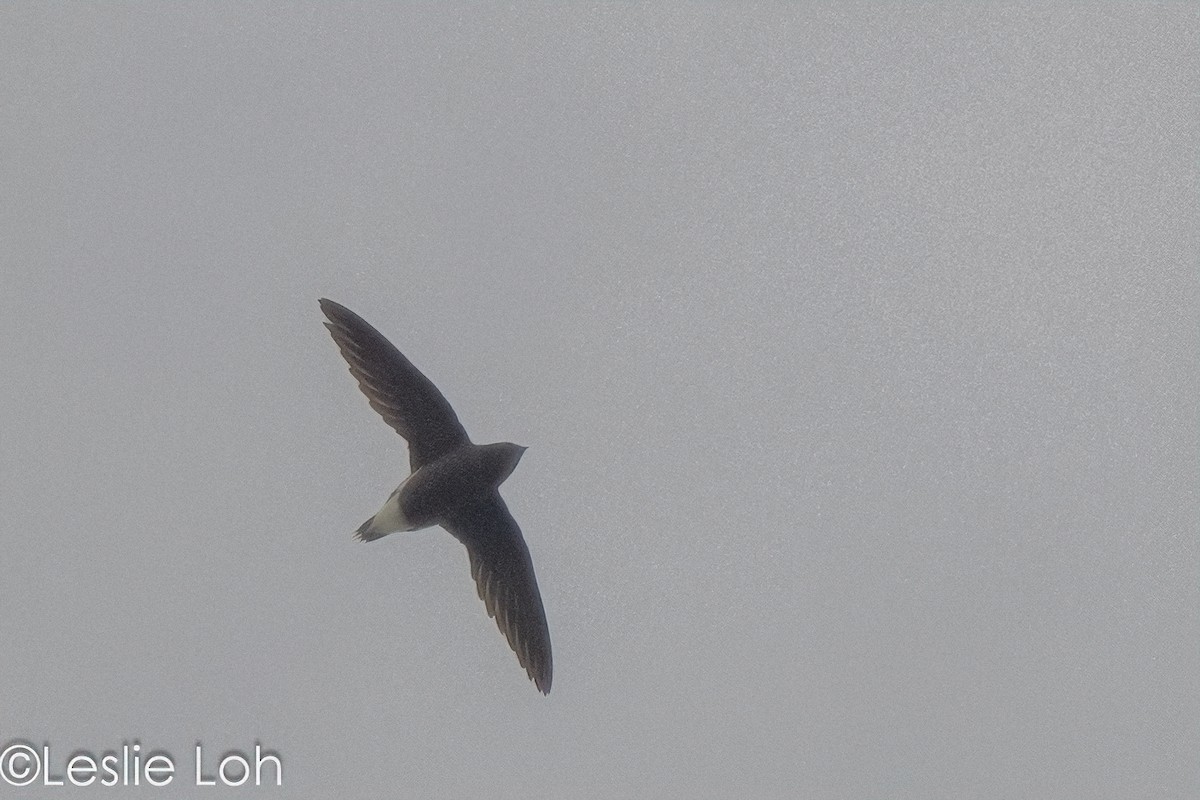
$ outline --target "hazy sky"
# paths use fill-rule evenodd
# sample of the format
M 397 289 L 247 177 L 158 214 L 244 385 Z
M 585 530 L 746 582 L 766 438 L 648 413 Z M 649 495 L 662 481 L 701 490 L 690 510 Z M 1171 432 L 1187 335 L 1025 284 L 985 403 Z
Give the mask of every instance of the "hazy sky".
M 285 5 L 27 2 L 0 5 L 0 740 L 49 744 L 57 773 L 76 749 L 99 755 L 133 740 L 175 758 L 177 782 L 137 796 L 717 798 L 1182 798 L 1200 795 L 1199 333 L 1200 10 L 1194 5 L 1115 4 L 1070 10 L 706 5 L 685 7 Z M 408 472 L 405 444 L 369 409 L 321 323 L 319 296 L 345 303 L 389 336 L 445 393 L 473 438 L 531 447 L 502 491 L 532 551 L 556 650 L 553 693 L 537 693 L 478 600 L 463 547 L 438 528 L 361 545 L 350 536 Z M 211 756 L 264 744 L 284 760 L 284 789 L 189 789 L 196 742 Z M 1 787 L 4 796 L 121 796 L 132 791 Z

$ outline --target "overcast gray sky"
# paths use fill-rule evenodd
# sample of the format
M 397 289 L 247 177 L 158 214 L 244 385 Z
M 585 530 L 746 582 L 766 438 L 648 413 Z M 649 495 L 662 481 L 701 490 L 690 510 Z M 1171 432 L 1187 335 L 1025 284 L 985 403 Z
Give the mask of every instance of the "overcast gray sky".
M 167 794 L 189 796 L 195 742 L 214 755 L 264 744 L 284 758 L 284 790 L 207 790 L 201 796 L 813 798 L 1180 798 L 1200 795 L 1200 530 L 1197 335 L 1200 10 L 1194 5 L 1116 4 L 1066 10 L 955 8 L 460 6 L 7 3 L 0 7 L 0 642 L 0 739 L 50 744 L 58 769 L 75 749 L 99 754 L 135 740 L 173 755 L 181 775 Z M 405 444 L 368 408 L 321 323 L 319 296 L 345 303 L 385 333 L 444 391 L 475 441 L 511 440 L 532 448 L 502 490 L 532 550 L 555 646 L 555 685 L 548 699 L 534 690 L 476 596 L 463 547 L 438 528 L 360 545 L 350 535 L 408 472 Z M 10 790 L 5 796 L 90 795 L 101 788 Z

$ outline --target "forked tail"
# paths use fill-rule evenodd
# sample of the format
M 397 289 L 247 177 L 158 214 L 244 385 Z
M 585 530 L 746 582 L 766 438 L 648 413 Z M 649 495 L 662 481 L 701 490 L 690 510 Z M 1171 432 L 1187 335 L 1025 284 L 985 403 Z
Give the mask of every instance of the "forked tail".
M 375 540 L 382 537 L 387 534 L 374 528 L 375 518 L 374 516 L 361 525 L 357 530 L 354 536 L 360 541 L 367 542 Z

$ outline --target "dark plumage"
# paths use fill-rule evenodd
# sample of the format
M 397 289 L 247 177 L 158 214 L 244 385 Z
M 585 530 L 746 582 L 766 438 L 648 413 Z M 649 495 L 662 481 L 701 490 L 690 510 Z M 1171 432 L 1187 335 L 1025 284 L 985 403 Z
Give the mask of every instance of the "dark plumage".
M 549 631 L 530 555 L 520 530 L 497 490 L 500 483 L 509 476 L 526 448 L 509 443 L 473 445 L 453 410 L 437 388 L 382 335 L 352 311 L 326 298 L 319 303 L 329 321 L 326 325 L 372 407 L 408 442 L 411 474 L 391 495 L 381 510 L 358 529 L 356 537 L 369 542 L 393 532 L 414 530 L 439 524 L 466 546 L 478 593 L 536 687 L 548 695 L 552 678 L 552 658 Z

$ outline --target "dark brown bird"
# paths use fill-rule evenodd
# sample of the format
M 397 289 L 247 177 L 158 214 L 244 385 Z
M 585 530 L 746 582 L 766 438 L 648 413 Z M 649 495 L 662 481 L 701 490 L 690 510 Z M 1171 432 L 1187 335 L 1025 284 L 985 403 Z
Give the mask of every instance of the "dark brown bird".
M 326 298 L 318 302 L 329 321 L 326 325 L 372 407 L 408 442 L 411 473 L 392 493 L 379 512 L 357 529 L 356 538 L 370 542 L 393 532 L 408 531 L 439 525 L 465 545 L 479 595 L 538 690 L 548 695 L 552 679 L 552 658 L 549 631 L 530 555 L 520 530 L 497 490 L 499 485 L 512 473 L 526 448 L 510 443 L 473 445 L 453 410 L 441 393 L 392 343 L 354 312 Z

